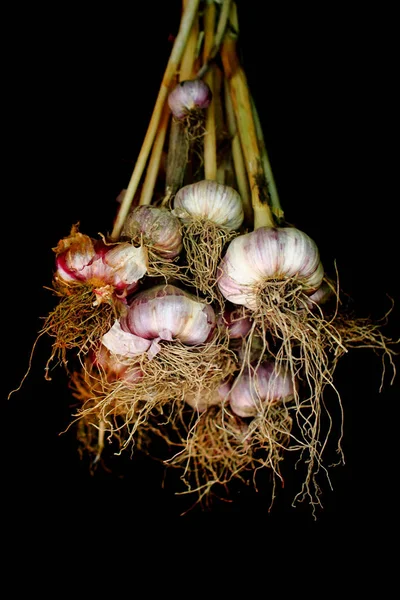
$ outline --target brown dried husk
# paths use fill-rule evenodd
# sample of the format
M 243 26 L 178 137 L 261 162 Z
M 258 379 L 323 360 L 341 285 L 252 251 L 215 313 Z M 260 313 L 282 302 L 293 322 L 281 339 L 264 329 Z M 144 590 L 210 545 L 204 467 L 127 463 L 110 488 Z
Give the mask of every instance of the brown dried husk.
M 196 346 L 187 346 L 177 341 L 171 342 L 160 342 L 160 351 L 150 360 L 147 354 L 132 359 L 120 359 L 127 367 L 126 376 L 139 369 L 144 375 L 132 384 L 126 379 L 110 380 L 102 369 L 93 367 L 91 361 L 86 360 L 83 366 L 83 374 L 75 377 L 74 385 L 76 389 L 78 378 L 84 378 L 86 389 L 86 398 L 74 416 L 78 419 L 91 419 L 93 415 L 106 424 L 106 433 L 112 438 L 119 438 L 121 451 L 131 445 L 139 428 L 145 427 L 155 419 L 161 418 L 165 424 L 180 418 L 180 414 L 185 405 L 184 398 L 186 393 L 193 393 L 201 389 L 207 394 L 213 394 L 222 382 L 237 370 L 236 356 L 228 347 L 228 340 L 218 329 L 210 342 Z

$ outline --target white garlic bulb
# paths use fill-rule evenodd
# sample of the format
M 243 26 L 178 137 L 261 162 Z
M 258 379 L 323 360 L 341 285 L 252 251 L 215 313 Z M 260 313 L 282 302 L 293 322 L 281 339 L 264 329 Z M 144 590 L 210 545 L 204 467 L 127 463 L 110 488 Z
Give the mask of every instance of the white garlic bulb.
M 120 320 L 123 329 L 147 340 L 165 340 L 170 341 L 177 340 L 187 345 L 195 345 L 205 343 L 211 337 L 216 325 L 216 319 L 214 311 L 210 305 L 200 301 L 193 295 L 186 292 L 175 286 L 169 285 L 158 285 L 137 294 L 130 303 L 127 314 Z
M 253 417 L 262 412 L 264 406 L 269 403 L 273 403 L 291 398 L 294 393 L 294 389 L 291 374 L 277 369 L 273 362 L 266 361 L 260 364 L 256 369 L 246 370 L 236 379 L 232 386 L 229 397 L 229 401 L 232 411 L 237 415 L 241 417 Z
M 217 225 L 230 231 L 239 229 L 243 221 L 244 217 L 242 201 L 240 196 L 236 190 L 229 186 L 224 185 L 212 180 L 203 180 L 182 187 L 177 193 L 174 199 L 174 208 L 173 213 L 184 222 L 191 219 L 201 219 L 211 221 Z
M 251 232 L 238 236 L 231 241 L 223 258 L 220 263 L 218 271 L 218 287 L 225 298 L 233 303 L 242 305 L 252 310 L 257 308 L 257 298 L 260 291 L 260 285 L 269 280 L 281 280 L 293 278 L 306 294 L 310 295 L 318 289 L 322 282 L 324 275 L 324 271 L 316 244 L 307 234 L 293 227 L 279 228 L 261 227 Z
M 181 225 L 179 220 L 171 211 L 166 208 L 147 205 L 143 205 L 135 208 L 128 214 L 121 233 L 121 237 L 126 237 L 134 241 L 139 241 L 142 235 L 146 245 L 148 245 L 155 253 L 164 258 L 169 259 L 175 258 L 182 251 L 182 244 Z

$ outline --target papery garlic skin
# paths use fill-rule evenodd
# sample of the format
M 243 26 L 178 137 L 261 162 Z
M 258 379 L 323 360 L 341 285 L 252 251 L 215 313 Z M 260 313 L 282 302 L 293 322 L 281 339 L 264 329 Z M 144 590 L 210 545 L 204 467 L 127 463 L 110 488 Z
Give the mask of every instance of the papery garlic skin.
M 223 403 L 229 393 L 232 384 L 228 382 L 224 382 L 216 389 L 208 393 L 201 389 L 196 392 L 187 393 L 185 396 L 185 402 L 195 410 L 199 412 L 205 412 L 209 407 L 218 405 Z
M 261 413 L 265 405 L 291 398 L 294 393 L 294 388 L 291 373 L 280 370 L 276 371 L 276 365 L 272 362 L 264 362 L 251 371 L 245 370 L 237 379 L 233 384 L 230 392 L 229 399 L 230 407 L 235 414 L 241 417 L 253 417 Z
M 148 267 L 147 249 L 142 246 L 136 247 L 128 242 L 119 243 L 114 245 L 107 245 L 101 241 L 94 242 L 90 237 L 79 233 L 73 228 L 70 236 L 61 240 L 55 249 L 56 255 L 56 278 L 65 282 L 77 282 L 86 283 L 93 286 L 94 292 L 101 296 L 108 296 L 114 292 L 127 294 L 135 290 L 138 286 L 139 280 L 147 273 Z
M 218 287 L 225 298 L 233 303 L 242 305 L 252 310 L 257 308 L 261 284 L 270 280 L 281 280 L 294 278 L 301 287 L 304 293 L 310 295 L 318 289 L 322 282 L 324 275 L 324 271 L 316 244 L 307 234 L 293 227 L 281 228 L 261 227 L 251 232 L 238 236 L 231 241 L 218 269 Z
M 124 357 L 129 357 L 127 358 L 135 357 L 144 353 L 151 347 L 151 341 L 125 331 L 122 329 L 119 321 L 115 321 L 113 325 L 107 333 L 102 336 L 101 341 L 104 346 L 112 353 Z
M 143 205 L 137 207 L 128 214 L 121 233 L 121 237 L 126 237 L 136 241 L 142 235 L 145 243 L 147 244 L 160 256 L 167 259 L 172 259 L 179 255 L 183 246 L 182 242 L 181 225 L 179 219 L 167 208 Z
M 212 180 L 203 180 L 183 187 L 175 195 L 173 206 L 174 206 L 173 213 L 183 221 L 197 218 L 211 221 L 217 225 L 230 231 L 239 229 L 244 220 L 243 204 L 240 196 L 236 190 L 229 186 L 224 185 Z
M 182 119 L 190 113 L 196 110 L 201 110 L 206 108 L 210 105 L 212 98 L 212 93 L 210 87 L 201 79 L 181 81 L 168 95 L 168 104 L 174 117 L 178 119 Z
M 95 353 L 93 361 L 95 365 L 105 373 L 108 382 L 122 380 L 126 383 L 131 384 L 135 384 L 143 378 L 144 374 L 139 364 L 128 362 L 122 357 L 113 353 L 105 346 L 102 343 L 99 348 Z
M 216 319 L 214 311 L 210 305 L 200 301 L 194 296 L 172 285 L 159 285 L 139 293 L 133 298 L 129 306 L 127 314 L 121 321 L 122 329 L 149 340 L 155 339 L 171 341 L 177 340 L 187 345 L 195 345 L 205 343 L 211 337 L 216 325 Z

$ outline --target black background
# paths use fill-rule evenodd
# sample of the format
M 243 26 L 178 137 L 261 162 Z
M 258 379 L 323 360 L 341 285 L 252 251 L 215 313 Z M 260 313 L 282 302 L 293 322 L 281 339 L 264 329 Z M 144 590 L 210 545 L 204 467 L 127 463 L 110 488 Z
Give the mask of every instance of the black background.
M 3 151 L 4 155 L 3 235 L 3 369 L 4 397 L 19 384 L 27 368 L 30 352 L 44 317 L 53 305 L 53 297 L 45 287 L 51 284 L 54 256 L 51 249 L 79 220 L 82 232 L 92 235 L 111 230 L 119 192 L 126 187 L 144 137 L 179 22 L 180 1 L 173 2 L 100 5 L 57 4 L 57 8 L 26 8 L 23 14 L 10 14 L 4 65 Z M 262 2 L 239 2 L 241 29 L 241 57 L 262 121 L 268 152 L 287 219 L 312 237 L 319 246 L 326 269 L 332 272 L 336 260 L 342 288 L 349 294 L 359 315 L 378 319 L 391 307 L 389 298 L 398 299 L 384 333 L 399 337 L 397 185 L 392 184 L 396 165 L 394 139 L 391 15 L 365 10 L 361 14 L 337 3 L 316 8 L 273 4 L 261 12 Z M 380 393 L 381 359 L 369 350 L 352 350 L 339 365 L 336 382 L 344 405 L 344 449 L 346 464 L 330 470 L 333 491 L 322 477 L 323 506 L 315 522 L 308 506 L 290 507 L 300 482 L 293 472 L 272 511 L 268 514 L 268 493 L 234 489 L 231 503 L 217 503 L 210 511 L 193 510 L 181 517 L 192 502 L 176 495 L 173 484 L 162 488 L 162 468 L 149 458 L 122 459 L 114 474 L 91 477 L 79 458 L 73 433 L 64 431 L 70 422 L 71 400 L 67 378 L 61 368 L 55 371 L 51 382 L 44 381 L 44 367 L 50 351 L 50 340 L 41 338 L 33 355 L 31 370 L 20 391 L 2 403 L 2 456 L 3 498 L 15 527 L 22 523 L 38 531 L 47 526 L 63 537 L 76 527 L 81 531 L 105 518 L 109 535 L 123 531 L 140 516 L 140 522 L 192 529 L 199 523 L 227 524 L 226 529 L 241 522 L 254 531 L 266 532 L 301 527 L 310 533 L 328 528 L 331 534 L 352 539 L 355 530 L 379 530 L 394 520 L 399 390 L 398 378 L 390 387 L 390 372 Z

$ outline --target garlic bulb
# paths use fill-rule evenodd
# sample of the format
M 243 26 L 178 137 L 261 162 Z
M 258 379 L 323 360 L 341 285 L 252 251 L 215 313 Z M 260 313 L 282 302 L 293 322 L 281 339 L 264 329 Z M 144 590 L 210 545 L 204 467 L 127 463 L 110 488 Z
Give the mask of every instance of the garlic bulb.
M 257 297 L 260 292 L 260 286 L 265 282 L 273 280 L 283 280 L 293 278 L 301 286 L 304 293 L 310 295 L 318 289 L 322 282 L 324 275 L 324 271 L 316 244 L 307 234 L 293 227 L 281 228 L 260 227 L 252 232 L 238 236 L 231 241 L 219 266 L 218 287 L 225 298 L 235 304 L 240 304 L 254 311 L 257 306 Z
M 212 93 L 208 85 L 200 79 L 181 81 L 170 93 L 168 97 L 168 104 L 174 117 L 181 120 L 191 112 L 207 108 L 212 100 Z
M 243 310 L 238 309 L 226 309 L 220 317 L 219 316 L 218 323 L 220 327 L 225 327 L 228 333 L 230 339 L 238 339 L 245 338 L 249 332 L 252 326 L 252 322 L 250 318 L 244 314 Z
M 121 327 L 119 321 L 115 321 L 110 330 L 102 336 L 101 340 L 103 345 L 113 354 L 129 358 L 140 355 L 147 351 L 152 343 L 149 340 L 125 331 Z
M 187 345 L 195 345 L 204 343 L 211 337 L 216 325 L 216 319 L 214 311 L 211 305 L 199 301 L 196 296 L 190 294 L 172 285 L 159 285 L 139 293 L 132 299 L 126 316 L 121 319 L 121 325 L 124 330 L 148 340 L 165 340 L 170 341 L 177 340 Z
M 217 225 L 228 230 L 237 230 L 242 224 L 244 217 L 242 201 L 240 196 L 237 191 L 230 187 L 211 180 L 201 180 L 201 181 L 182 187 L 177 193 L 174 199 L 174 208 L 173 213 L 177 216 L 184 222 L 191 219 L 200 219 L 212 221 Z
M 214 406 L 222 403 L 227 396 L 231 387 L 230 382 L 224 382 L 215 390 L 207 392 L 200 388 L 197 392 L 190 392 L 185 395 L 185 402 L 195 410 L 199 412 L 203 412 L 211 406 Z
M 169 210 L 165 208 L 147 205 L 137 207 L 128 214 L 120 236 L 138 242 L 142 236 L 146 245 L 150 247 L 155 253 L 164 258 L 169 259 L 175 258 L 182 251 L 182 243 L 181 226 L 178 218 Z
M 60 241 L 55 249 L 56 255 L 56 278 L 60 279 L 65 282 L 77 282 L 86 283 L 93 286 L 95 292 L 99 297 L 108 296 L 114 292 L 122 297 L 137 288 L 139 280 L 146 274 L 148 266 L 146 249 L 142 246 L 136 247 L 129 242 L 107 245 L 101 241 L 94 241 L 89 236 L 79 233 L 76 228 L 73 228 L 70 235 Z
M 280 370 L 276 371 L 276 365 L 272 362 L 263 362 L 256 368 L 251 371 L 245 370 L 236 380 L 232 386 L 229 397 L 229 401 L 232 411 L 237 415 L 241 417 L 254 417 L 262 411 L 264 405 L 293 397 L 294 389 L 291 374 Z

